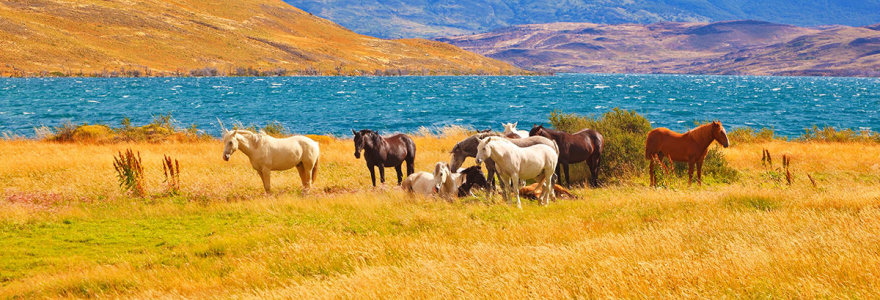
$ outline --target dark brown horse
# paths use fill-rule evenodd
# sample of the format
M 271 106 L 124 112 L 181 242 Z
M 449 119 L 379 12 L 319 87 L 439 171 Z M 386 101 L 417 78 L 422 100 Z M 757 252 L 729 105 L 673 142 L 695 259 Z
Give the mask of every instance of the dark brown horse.
M 362 148 L 364 151 L 364 158 L 371 175 L 372 185 L 376 187 L 375 166 L 379 169 L 381 183 L 385 182 L 384 172 L 386 167 L 394 167 L 396 171 L 398 180 L 398 186 L 402 182 L 403 176 L 401 168 L 404 161 L 407 163 L 407 176 L 414 172 L 414 162 L 416 151 L 415 145 L 412 139 L 406 135 L 400 134 L 385 138 L 381 137 L 376 131 L 365 129 L 358 132 L 352 131 L 354 138 L 355 151 L 354 156 L 359 159 Z
M 689 186 L 692 183 L 694 167 L 696 166 L 698 183 L 701 184 L 702 164 L 708 152 L 708 148 L 713 141 L 717 141 L 725 148 L 729 146 L 729 142 L 725 130 L 720 121 L 715 121 L 708 124 L 702 125 L 683 134 L 676 133 L 666 128 L 657 128 L 649 132 L 647 136 L 645 154 L 647 159 L 651 161 L 649 170 L 651 182 L 651 187 L 656 186 L 656 180 L 654 172 L 655 167 L 655 163 L 661 163 L 662 157 L 667 157 L 673 161 L 684 162 L 688 162 Z
M 604 147 L 604 138 L 600 133 L 592 129 L 584 129 L 572 134 L 561 131 L 545 128 L 541 125 L 535 125 L 529 132 L 529 136 L 543 136 L 555 141 L 558 145 L 559 153 L 558 165 L 556 171 L 560 183 L 563 183 L 563 178 L 560 171 L 564 171 L 565 179 L 565 186 L 570 186 L 569 165 L 570 164 L 586 161 L 589 167 L 591 175 L 590 184 L 595 187 L 598 186 L 598 173 L 602 154 Z

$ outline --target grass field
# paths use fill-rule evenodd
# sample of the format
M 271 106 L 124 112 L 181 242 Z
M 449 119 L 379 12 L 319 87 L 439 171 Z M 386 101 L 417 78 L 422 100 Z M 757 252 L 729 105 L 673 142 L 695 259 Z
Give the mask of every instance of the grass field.
M 303 197 L 295 170 L 273 174 L 273 194 L 263 195 L 260 180 L 240 152 L 228 162 L 221 160 L 222 145 L 216 141 L 158 144 L 66 144 L 31 141 L 0 141 L 0 297 L 123 297 L 398 298 L 501 298 L 616 297 L 875 298 L 880 286 L 880 143 L 767 142 L 735 145 L 723 151 L 731 166 L 741 172 L 736 183 L 688 187 L 682 178 L 664 189 L 647 188 L 645 176 L 597 189 L 575 188 L 576 200 L 561 200 L 544 207 L 526 201 L 522 210 L 500 203 L 498 196 L 459 199 L 453 203 L 427 198 L 411 198 L 396 188 L 393 174 L 386 185 L 372 189 L 363 160 L 354 159 L 352 141 L 324 139 L 317 188 Z M 140 152 L 144 160 L 149 198 L 128 197 L 118 188 L 111 163 L 115 153 L 130 147 Z M 448 160 L 448 151 L 464 134 L 417 137 L 417 170 L 428 170 L 438 160 Z M 164 153 L 180 160 L 182 193 L 167 196 L 160 162 Z M 783 153 L 792 155 L 793 184 L 788 186 L 777 170 Z M 761 150 L 767 148 L 774 156 L 774 168 L 761 166 Z

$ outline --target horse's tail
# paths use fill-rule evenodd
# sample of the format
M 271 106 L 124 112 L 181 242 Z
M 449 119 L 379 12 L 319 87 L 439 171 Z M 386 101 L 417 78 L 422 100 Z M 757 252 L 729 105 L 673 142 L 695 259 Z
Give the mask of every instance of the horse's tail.
M 655 139 L 657 139 L 657 129 L 655 129 L 650 131 L 647 135 L 645 145 L 645 156 L 647 160 L 653 160 L 655 155 L 657 151 L 656 143 Z
M 316 159 L 315 163 L 311 171 L 311 183 L 314 184 L 316 180 L 319 167 L 319 159 L 320 158 Z

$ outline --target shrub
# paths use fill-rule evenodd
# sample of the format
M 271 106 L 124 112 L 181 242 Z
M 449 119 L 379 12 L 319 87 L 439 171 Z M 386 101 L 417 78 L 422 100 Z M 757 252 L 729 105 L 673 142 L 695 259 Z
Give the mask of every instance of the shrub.
M 137 196 L 141 197 L 145 195 L 144 178 L 144 174 L 139 151 L 136 156 L 132 149 L 127 149 L 124 153 L 120 152 L 114 158 L 113 166 L 117 174 L 117 178 L 120 186 L 124 191 L 129 192 Z
M 74 133 L 77 126 L 73 125 L 70 121 L 68 121 L 60 126 L 53 129 L 53 134 L 49 138 L 50 141 L 63 142 L 70 142 L 74 141 Z
M 278 137 L 289 136 L 290 132 L 278 121 L 273 121 L 268 123 L 262 129 L 262 131 L 269 135 L 274 137 Z
M 776 136 L 773 128 L 764 127 L 757 130 L 749 127 L 739 127 L 734 129 L 728 133 L 728 137 L 731 141 L 731 145 L 736 145 L 740 143 L 754 143 L 767 142 L 781 137 Z
M 840 130 L 833 127 L 827 126 L 823 128 L 814 125 L 812 129 L 809 128 L 805 129 L 805 133 L 799 140 L 807 141 L 830 142 L 880 142 L 880 133 L 874 132 L 867 130 L 856 131 L 848 128 Z
M 609 180 L 620 181 L 636 176 L 645 170 L 648 162 L 645 158 L 644 151 L 646 136 L 651 129 L 650 122 L 644 117 L 633 111 L 616 108 L 598 117 L 579 116 L 574 114 L 563 114 L 559 112 L 551 112 L 550 121 L 551 125 L 556 129 L 571 133 L 587 128 L 592 128 L 602 134 L 605 141 L 605 145 L 600 166 L 599 177 L 600 182 Z M 586 164 L 575 164 L 572 169 L 572 178 L 585 179 L 588 172 Z

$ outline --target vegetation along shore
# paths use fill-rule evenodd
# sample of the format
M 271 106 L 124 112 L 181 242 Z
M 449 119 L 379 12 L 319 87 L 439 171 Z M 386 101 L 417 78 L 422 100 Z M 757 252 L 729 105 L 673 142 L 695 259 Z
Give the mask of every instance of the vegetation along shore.
M 572 165 L 574 199 L 560 199 L 546 207 L 525 200 L 522 210 L 501 202 L 499 195 L 481 192 L 449 202 L 428 197 L 410 196 L 391 181 L 373 188 L 363 161 L 354 158 L 351 139 L 310 135 L 321 147 L 321 169 L 309 195 L 303 195 L 295 170 L 274 174 L 273 192 L 268 195 L 243 154 L 223 161 L 223 147 L 215 138 L 201 134 L 197 128 L 177 128 L 167 115 L 146 126 L 64 126 L 46 131 L 39 139 L 9 137 L 0 142 L 0 182 L 3 186 L 0 207 L 0 297 L 209 297 L 219 295 L 268 298 L 323 297 L 682 297 L 697 294 L 710 297 L 871 297 L 880 286 L 880 233 L 880 139 L 875 133 L 813 128 L 800 138 L 780 138 L 769 129 L 736 128 L 729 132 L 730 148 L 712 147 L 704 167 L 704 185 L 689 187 L 680 165 L 673 173 L 658 172 L 658 188 L 650 188 L 643 139 L 651 123 L 633 112 L 615 110 L 594 118 L 554 113 L 548 125 L 570 132 L 583 127 L 597 128 L 607 139 L 598 188 L 585 187 L 586 164 Z M 418 149 L 415 170 L 430 170 L 436 161 L 448 161 L 451 146 L 473 133 L 459 127 L 411 134 Z M 138 193 L 118 181 L 113 158 L 136 158 L 143 179 Z M 276 136 L 289 134 L 275 122 L 263 129 Z

